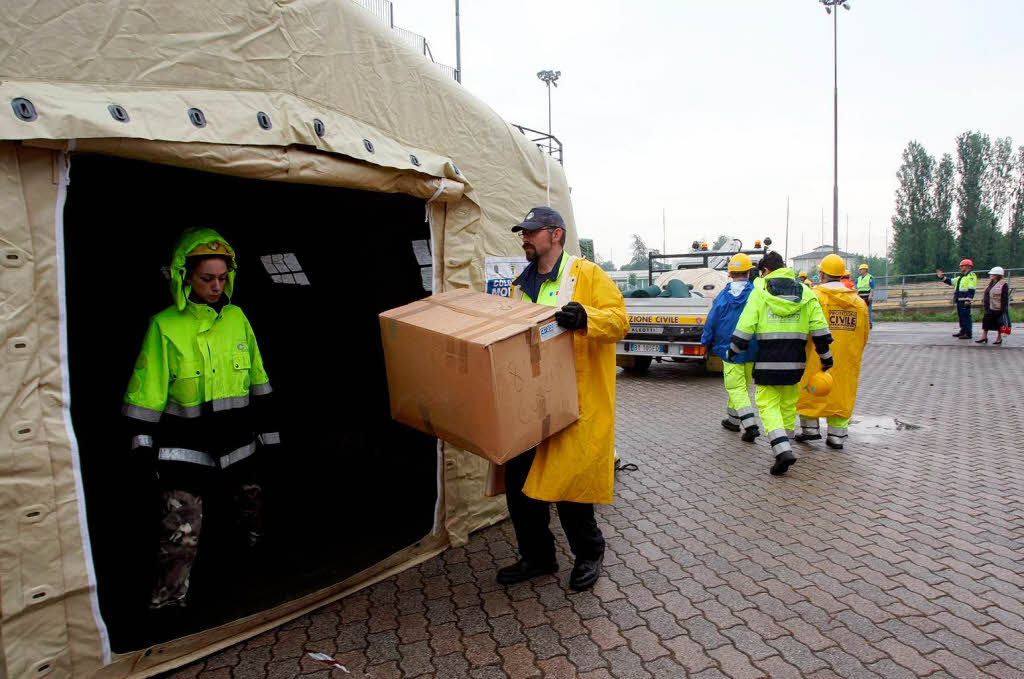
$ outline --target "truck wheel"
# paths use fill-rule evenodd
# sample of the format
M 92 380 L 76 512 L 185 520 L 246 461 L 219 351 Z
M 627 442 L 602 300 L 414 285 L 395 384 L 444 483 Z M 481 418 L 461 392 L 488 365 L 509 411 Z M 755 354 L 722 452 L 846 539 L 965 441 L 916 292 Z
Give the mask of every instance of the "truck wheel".
M 636 374 L 641 374 L 647 372 L 652 362 L 652 358 L 648 356 L 638 356 L 633 358 L 632 366 L 624 367 L 625 370 Z

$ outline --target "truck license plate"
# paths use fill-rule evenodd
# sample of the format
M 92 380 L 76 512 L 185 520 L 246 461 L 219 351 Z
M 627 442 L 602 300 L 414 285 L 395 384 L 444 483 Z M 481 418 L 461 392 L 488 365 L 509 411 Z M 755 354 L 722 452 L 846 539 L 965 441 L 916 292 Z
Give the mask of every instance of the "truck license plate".
M 666 353 L 666 345 L 646 343 L 630 343 L 630 351 L 634 352 Z
M 629 332 L 641 334 L 660 334 L 664 332 L 664 326 L 645 326 L 641 325 L 639 326 L 631 326 Z

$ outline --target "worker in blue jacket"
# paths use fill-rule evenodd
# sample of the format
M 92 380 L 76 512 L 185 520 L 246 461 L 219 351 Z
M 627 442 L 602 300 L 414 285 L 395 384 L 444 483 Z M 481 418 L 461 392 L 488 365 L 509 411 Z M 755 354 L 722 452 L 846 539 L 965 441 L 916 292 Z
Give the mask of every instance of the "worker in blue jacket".
M 750 280 L 750 275 L 753 265 L 748 255 L 739 252 L 730 259 L 728 267 L 731 283 L 718 294 L 707 317 L 701 342 L 708 347 L 712 353 L 722 359 L 724 384 L 728 396 L 727 417 L 721 423 L 723 427 L 731 431 L 743 430 L 742 441 L 753 442 L 760 433 L 749 395 L 749 387 L 752 381 L 752 372 L 757 353 L 756 340 L 752 339 L 749 347 L 741 353 L 727 357 L 732 335 L 749 296 L 754 287 Z

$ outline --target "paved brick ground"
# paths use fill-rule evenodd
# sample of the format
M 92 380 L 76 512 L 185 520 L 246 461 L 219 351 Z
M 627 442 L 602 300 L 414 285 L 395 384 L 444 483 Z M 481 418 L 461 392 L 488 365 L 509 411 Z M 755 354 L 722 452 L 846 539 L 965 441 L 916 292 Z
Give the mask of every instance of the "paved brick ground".
M 561 573 L 508 589 L 494 584 L 494 570 L 515 560 L 508 522 L 474 535 L 470 543 L 349 598 L 174 673 L 176 678 L 230 679 L 346 676 L 302 657 L 306 649 L 332 654 L 358 677 L 580 677 L 591 679 L 646 677 L 947 677 L 1024 677 L 1024 445 L 1019 434 L 1024 419 L 1024 350 L 937 342 L 918 348 L 913 336 L 880 327 L 866 353 L 858 410 L 847 450 L 839 454 L 820 445 L 798 445 L 799 461 L 783 479 L 767 474 L 771 456 L 765 440 L 749 446 L 719 426 L 725 399 L 719 382 L 677 364 L 655 365 L 646 376 L 619 375 L 618 451 L 640 470 L 619 475 L 615 504 L 599 511 L 608 542 L 606 574 L 592 592 L 571 593 L 565 588 L 570 561 L 563 552 Z M 921 428 L 898 430 L 893 420 Z M 937 339 L 947 328 L 927 329 Z

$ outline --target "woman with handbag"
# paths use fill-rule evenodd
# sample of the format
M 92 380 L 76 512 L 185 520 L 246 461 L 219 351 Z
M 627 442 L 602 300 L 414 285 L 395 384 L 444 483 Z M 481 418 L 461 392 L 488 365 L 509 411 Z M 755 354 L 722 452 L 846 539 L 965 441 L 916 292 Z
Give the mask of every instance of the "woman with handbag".
M 983 297 L 984 314 L 982 322 L 982 338 L 975 342 L 983 344 L 988 342 L 987 336 L 989 331 L 993 330 L 997 333 L 997 337 L 993 344 L 1002 345 L 1002 333 L 1001 329 L 1004 325 L 1009 327 L 1009 288 L 1004 278 L 1005 272 L 1001 266 L 995 266 L 989 272 L 989 282 L 984 292 Z

